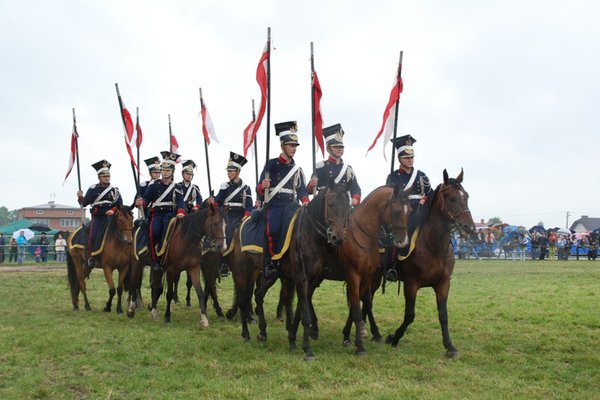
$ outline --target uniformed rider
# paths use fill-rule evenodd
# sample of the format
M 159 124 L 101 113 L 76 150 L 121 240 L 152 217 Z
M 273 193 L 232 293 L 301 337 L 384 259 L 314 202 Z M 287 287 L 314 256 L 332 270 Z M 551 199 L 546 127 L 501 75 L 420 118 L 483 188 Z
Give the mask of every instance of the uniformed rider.
M 250 216 L 253 209 L 253 204 L 250 186 L 244 184 L 240 176 L 242 167 L 247 163 L 247 159 L 241 155 L 231 152 L 226 168 L 228 180 L 221 185 L 216 197 L 209 199 L 215 206 L 220 206 L 224 207 L 228 217 L 226 229 L 226 235 L 227 243 L 231 243 L 235 230 L 243 219 Z M 221 267 L 221 275 L 224 276 L 228 274 L 228 266 L 224 263 Z
M 405 135 L 391 140 L 398 152 L 399 168 L 387 176 L 386 185 L 393 185 L 400 184 L 401 188 L 408 193 L 409 203 L 412 209 L 408 224 L 408 233 L 409 239 L 416 228 L 417 217 L 419 214 L 419 207 L 425 204 L 432 190 L 429 179 L 425 173 L 414 168 L 414 149 L 413 144 L 417 141 L 410 135 Z M 387 281 L 394 281 L 398 279 L 395 268 L 390 268 L 386 274 Z M 391 267 L 392 262 L 385 262 Z
M 107 160 L 102 160 L 92 165 L 97 172 L 99 183 L 89 187 L 84 196 L 82 191 L 77 191 L 78 203 L 84 207 L 91 205 L 91 218 L 86 249 L 88 254 L 87 266 L 94 267 L 98 264 L 95 254 L 101 246 L 103 234 L 111 216 L 123 205 L 122 198 L 117 187 L 110 186 L 110 169 L 111 165 Z
M 327 151 L 329 155 L 328 159 L 318 162 L 316 165 L 315 175 L 312 176 L 311 180 L 307 186 L 308 193 L 314 193 L 315 188 L 321 190 L 327 186 L 332 178 L 336 184 L 345 184 L 351 181 L 351 186 L 350 193 L 352 205 L 356 206 L 360 203 L 361 197 L 361 190 L 352 167 L 345 163 L 341 156 L 344 154 L 344 145 L 343 141 L 344 131 L 339 123 L 325 128 L 324 127 L 323 132 Z
M 304 175 L 300 167 L 296 165 L 293 158 L 298 146 L 297 125 L 296 121 L 275 124 L 276 134 L 280 137 L 281 153 L 278 158 L 270 159 L 261 174 L 257 188 L 257 194 L 262 198 L 267 220 L 265 248 L 263 250 L 265 265 L 264 273 L 267 278 L 275 277 L 278 273 L 279 262 L 272 262 L 272 256 L 279 253 L 284 244 L 284 237 L 287 229 L 286 222 L 282 220 L 286 209 L 291 203 L 297 205 L 299 200 L 305 206 L 309 201 Z
M 183 195 L 181 191 L 176 188 L 176 184 L 173 179 L 176 162 L 180 155 L 166 151 L 161 152 L 163 159 L 161 166 L 161 179 L 156 181 L 150 185 L 141 198 L 136 199 L 136 206 L 148 206 L 150 215 L 149 239 L 152 262 L 152 267 L 154 271 L 161 270 L 160 261 L 156 251 L 161 248 L 169 222 L 174 215 L 179 219 L 184 217 L 186 213 L 186 207 L 183 201 Z
M 182 174 L 183 180 L 177 184 L 177 189 L 183 193 L 183 200 L 186 206 L 187 213 L 190 213 L 194 212 L 200 208 L 202 204 L 202 198 L 199 187 L 191 182 L 193 178 L 196 165 L 193 160 L 188 160 L 182 163 Z
M 159 157 L 155 156 L 144 160 L 146 164 L 150 175 L 150 179 L 143 182 L 140 182 L 140 186 L 138 196 L 135 198 L 142 197 L 149 186 L 154 182 L 160 179 L 160 166 L 161 162 Z M 140 222 L 148 216 L 148 208 L 146 207 L 141 208 L 142 214 L 141 219 L 135 220 L 136 227 L 139 226 Z

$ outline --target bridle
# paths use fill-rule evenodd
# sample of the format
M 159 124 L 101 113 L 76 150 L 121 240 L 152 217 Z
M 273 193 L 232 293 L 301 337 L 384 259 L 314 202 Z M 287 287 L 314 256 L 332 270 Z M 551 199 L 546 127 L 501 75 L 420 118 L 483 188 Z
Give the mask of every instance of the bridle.
M 441 187 L 438 192 L 441 197 L 441 205 L 442 203 L 441 211 L 445 214 L 447 218 L 450 222 L 450 226 L 454 228 L 458 228 L 461 226 L 466 225 L 459 221 L 459 218 L 466 214 L 470 214 L 471 213 L 468 206 L 462 210 L 457 213 L 453 213 L 448 207 L 446 201 L 446 197 L 443 193 L 453 188 L 457 184 L 449 184 L 449 185 Z M 455 189 L 464 193 L 464 189 L 459 185 L 458 186 L 460 187 Z
M 223 242 L 226 240 L 226 236 L 223 233 L 225 229 L 219 229 L 221 230 L 220 236 L 215 234 L 211 220 L 214 216 L 207 216 L 205 223 L 205 232 L 206 232 L 205 237 L 207 240 L 207 246 L 202 246 L 206 250 L 211 250 L 216 251 L 216 242 Z M 220 216 L 219 211 L 216 207 L 213 211 L 206 211 L 209 212 L 214 212 L 218 216 Z M 221 218 L 221 224 L 218 224 L 223 228 L 224 226 L 224 218 Z M 208 229 L 206 229 L 207 223 L 208 225 Z
M 121 244 L 127 245 L 131 244 L 131 241 L 128 241 L 125 236 L 124 232 L 129 232 L 132 238 L 133 238 L 133 225 L 131 225 L 132 227 L 127 229 L 122 227 L 123 223 L 120 216 L 121 215 L 123 214 L 121 210 L 117 210 L 115 214 L 113 216 L 116 220 L 116 224 L 118 232 L 117 238 Z M 125 218 L 127 218 L 126 215 Z
M 335 220 L 329 216 L 329 210 L 328 205 L 331 200 L 335 205 L 335 201 L 329 199 L 336 196 L 332 191 L 328 191 L 323 197 L 323 218 L 324 223 L 312 217 L 309 211 L 308 207 L 304 211 L 309 222 L 315 229 L 316 233 L 320 236 L 326 239 L 328 244 L 332 244 L 333 234 L 332 225 L 334 224 Z M 349 219 L 347 215 L 344 221 L 344 227 L 346 227 Z

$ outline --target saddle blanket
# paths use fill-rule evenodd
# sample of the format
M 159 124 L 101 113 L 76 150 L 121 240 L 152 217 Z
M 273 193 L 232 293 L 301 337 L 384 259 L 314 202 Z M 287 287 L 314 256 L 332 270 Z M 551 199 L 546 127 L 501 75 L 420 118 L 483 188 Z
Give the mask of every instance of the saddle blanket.
M 85 249 L 87 245 L 88 241 L 89 229 L 89 225 L 83 225 L 77 229 L 69 236 L 68 241 L 68 248 L 76 248 Z M 107 230 L 105 227 L 102 233 L 102 239 L 99 246 L 97 250 L 91 252 L 90 256 L 96 256 L 102 253 L 104 246 L 106 238 L 106 234 Z

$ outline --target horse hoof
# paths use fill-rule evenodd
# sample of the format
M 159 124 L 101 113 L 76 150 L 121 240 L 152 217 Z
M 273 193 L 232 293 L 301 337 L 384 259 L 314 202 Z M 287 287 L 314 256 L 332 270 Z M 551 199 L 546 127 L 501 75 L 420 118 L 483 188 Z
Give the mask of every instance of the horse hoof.
M 79 307 L 77 306 L 73 306 L 72 311 L 79 311 Z
M 450 359 L 455 359 L 459 358 L 460 354 L 456 349 L 452 350 L 447 350 L 445 354 L 446 357 Z
M 206 316 L 206 315 L 201 313 L 200 316 L 200 324 L 205 328 L 209 326 L 209 322 Z
M 235 316 L 235 314 L 231 309 L 226 312 L 226 317 L 230 322 Z
M 164 321 L 165 324 L 170 324 L 171 321 L 170 318 L 165 318 Z
M 91 311 L 91 306 L 90 305 L 86 305 L 85 308 L 86 311 Z
M 319 338 L 319 333 L 317 332 L 311 332 L 310 331 L 309 336 L 312 340 L 318 340 Z
M 388 335 L 386 339 L 386 344 L 388 344 L 392 346 L 392 347 L 396 347 L 398 345 L 398 341 L 395 340 L 393 336 L 394 335 Z
M 148 310 L 151 311 L 152 311 L 152 307 L 151 304 L 148 304 Z
M 151 309 L 151 316 L 154 321 L 158 321 L 159 320 L 159 316 L 157 310 L 155 309 Z
M 316 356 L 311 352 L 305 354 L 304 359 L 306 361 L 314 361 L 316 360 Z
M 289 351 L 293 351 L 292 352 L 297 350 L 297 346 L 295 342 L 290 342 L 288 347 Z
M 366 350 L 362 349 L 363 350 L 357 350 L 356 354 L 358 355 L 356 356 L 366 356 L 368 354 Z
M 129 309 L 127 313 L 127 317 L 131 319 L 134 318 L 135 314 L 135 310 L 133 309 Z
M 103 310 L 105 312 L 110 312 L 111 310 L 112 309 L 108 307 L 104 307 Z
M 245 342 L 250 342 L 251 340 L 250 335 L 248 334 L 242 334 L 242 336 Z
M 344 348 L 345 347 L 348 348 L 352 346 L 352 344 L 350 340 L 346 339 L 344 339 L 342 344 Z
M 266 342 L 267 340 L 267 336 L 262 334 L 258 334 L 257 336 L 257 340 L 261 342 Z

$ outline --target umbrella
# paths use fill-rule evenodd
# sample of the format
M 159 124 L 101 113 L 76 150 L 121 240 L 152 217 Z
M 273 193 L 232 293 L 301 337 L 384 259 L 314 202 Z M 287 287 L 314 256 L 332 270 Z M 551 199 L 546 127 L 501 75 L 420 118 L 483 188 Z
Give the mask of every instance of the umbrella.
M 564 228 L 560 228 L 556 231 L 558 235 L 559 234 L 562 234 L 571 235 L 571 231 L 568 229 Z
M 546 234 L 546 232 L 545 228 L 539 225 L 532 226 L 529 230 L 530 233 L 537 232 L 541 234 Z
M 29 240 L 35 236 L 35 233 L 31 230 L 26 228 L 15 231 L 12 236 L 12 237 L 16 239 L 18 237 L 19 237 L 21 232 L 23 232 L 26 239 Z
M 47 232 L 51 230 L 52 229 L 47 226 L 48 225 L 42 224 L 37 223 L 32 225 L 29 228 L 30 230 L 40 232 Z

